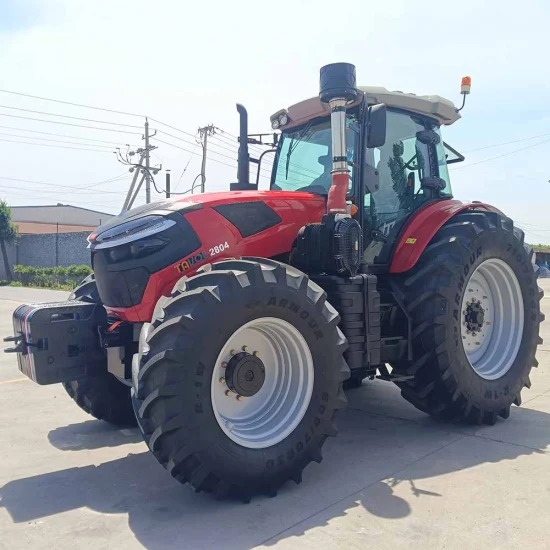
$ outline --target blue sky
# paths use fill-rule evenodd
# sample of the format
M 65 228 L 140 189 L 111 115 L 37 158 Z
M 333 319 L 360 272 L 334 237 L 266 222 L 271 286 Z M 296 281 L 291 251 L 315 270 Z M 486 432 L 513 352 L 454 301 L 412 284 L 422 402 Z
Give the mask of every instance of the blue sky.
M 269 114 L 317 93 L 319 67 L 334 61 L 350 61 L 357 66 L 358 83 L 423 94 L 438 94 L 459 102 L 460 77 L 471 74 L 474 84 L 461 121 L 445 131 L 445 139 L 462 152 L 550 132 L 550 67 L 545 59 L 550 13 L 544 1 L 523 1 L 521 10 L 508 1 L 423 1 L 347 2 L 341 15 L 335 11 L 345 6 L 326 1 L 281 0 L 275 4 L 214 0 L 195 2 L 125 0 L 85 2 L 70 0 L 30 2 L 2 0 L 2 22 L 0 26 L 0 88 L 148 115 L 193 133 L 197 127 L 212 123 L 236 135 L 238 128 L 235 101 L 248 106 L 251 132 L 269 131 Z M 531 241 L 550 243 L 550 165 L 550 142 L 488 162 L 473 164 L 545 140 L 539 139 L 471 152 L 465 163 L 452 170 L 453 191 L 458 198 L 489 201 L 526 225 Z M 33 146 L 0 142 L 1 176 L 73 186 L 109 179 L 126 171 L 111 154 Z M 128 178 L 75 195 L 70 189 L 0 181 L 0 194 L 13 204 L 71 202 L 109 211 L 118 211 Z M 0 93 L 0 105 L 140 125 L 141 119 L 61 105 Z M 113 139 L 140 144 L 140 137 L 0 116 L 0 125 L 102 140 Z M 171 168 L 176 182 L 189 159 L 189 154 L 159 143 L 156 160 Z M 206 190 L 223 190 L 235 177 L 235 169 L 209 161 Z M 185 190 L 199 171 L 200 159 L 193 157 L 180 185 Z M 0 128 L 0 134 L 39 135 Z M 2 107 L 0 113 L 26 115 Z M 234 165 L 231 159 L 212 155 L 219 160 Z M 219 147 L 218 152 L 232 156 L 231 152 Z M 0 135 L 0 141 L 17 138 Z M 194 147 L 170 139 L 188 149 Z
M 35 22 L 39 22 L 42 17 L 40 6 L 36 0 L 2 0 L 0 4 L 0 33 L 20 32 L 24 29 L 31 27 Z

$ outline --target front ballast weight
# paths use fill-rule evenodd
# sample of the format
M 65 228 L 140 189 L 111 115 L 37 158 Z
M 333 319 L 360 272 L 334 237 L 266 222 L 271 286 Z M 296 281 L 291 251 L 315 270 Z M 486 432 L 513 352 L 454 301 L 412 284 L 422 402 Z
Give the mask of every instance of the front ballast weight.
M 3 341 L 14 342 L 15 346 L 4 351 L 17 354 L 18 367 L 21 372 L 38 384 L 45 385 L 71 381 L 87 375 L 94 369 L 107 370 L 107 361 L 105 353 L 99 344 L 98 327 L 107 325 L 107 314 L 102 305 L 84 302 L 70 301 L 64 302 L 20 305 L 13 314 L 14 336 L 7 338 Z

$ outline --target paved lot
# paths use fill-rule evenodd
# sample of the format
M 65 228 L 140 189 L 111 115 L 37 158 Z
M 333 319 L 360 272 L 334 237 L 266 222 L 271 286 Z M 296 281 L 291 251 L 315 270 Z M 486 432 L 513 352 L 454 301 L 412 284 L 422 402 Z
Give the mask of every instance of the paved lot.
M 218 502 L 172 480 L 148 453 L 135 430 L 117 430 L 80 412 L 60 386 L 40 387 L 22 378 L 12 356 L 0 354 L 0 548 L 97 549 L 243 549 L 260 548 L 351 549 L 438 548 L 549 548 L 550 478 L 550 322 L 542 326 L 546 344 L 539 348 L 540 367 L 531 374 L 532 388 L 523 392 L 524 407 L 514 408 L 508 421 L 477 429 L 437 422 L 409 406 L 390 383 L 369 383 L 349 394 L 350 408 L 339 419 L 340 435 L 325 445 L 325 460 L 306 469 L 302 485 L 287 484 L 276 499 L 256 498 L 248 505 L 232 502 Z M 63 293 L 13 288 L 0 288 L 0 334 L 11 333 L 11 312 L 19 302 L 60 299 Z M 541 281 L 549 297 L 542 300 L 546 315 L 550 320 L 550 280 Z

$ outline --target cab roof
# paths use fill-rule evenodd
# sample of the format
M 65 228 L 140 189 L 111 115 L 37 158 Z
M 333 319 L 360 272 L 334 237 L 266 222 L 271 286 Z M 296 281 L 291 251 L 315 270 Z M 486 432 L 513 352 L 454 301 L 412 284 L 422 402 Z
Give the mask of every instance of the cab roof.
M 361 86 L 358 90 L 357 98 L 350 107 L 359 104 L 366 93 L 369 106 L 384 103 L 389 108 L 401 109 L 432 118 L 440 125 L 450 125 L 459 120 L 460 114 L 453 102 L 437 95 L 425 95 L 421 96 L 410 93 L 405 93 L 398 91 L 390 91 L 383 87 Z M 280 129 L 287 129 L 300 125 L 312 119 L 330 114 L 329 106 L 321 102 L 317 96 L 290 106 L 287 111 L 289 116 L 289 123 Z

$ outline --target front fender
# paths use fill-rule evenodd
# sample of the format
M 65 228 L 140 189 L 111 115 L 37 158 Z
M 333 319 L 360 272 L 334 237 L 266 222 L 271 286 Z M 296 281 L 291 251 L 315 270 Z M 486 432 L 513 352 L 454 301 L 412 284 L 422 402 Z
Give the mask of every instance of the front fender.
M 456 200 L 445 200 L 432 203 L 421 209 L 411 217 L 400 236 L 390 264 L 389 273 L 403 273 L 414 267 L 423 252 L 439 229 L 450 219 L 457 214 L 466 210 L 482 210 L 503 214 L 500 210 L 488 204 L 480 202 L 464 202 Z

